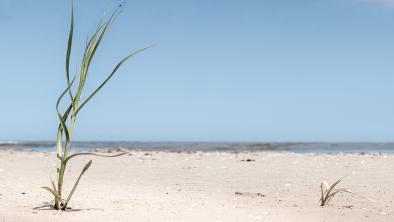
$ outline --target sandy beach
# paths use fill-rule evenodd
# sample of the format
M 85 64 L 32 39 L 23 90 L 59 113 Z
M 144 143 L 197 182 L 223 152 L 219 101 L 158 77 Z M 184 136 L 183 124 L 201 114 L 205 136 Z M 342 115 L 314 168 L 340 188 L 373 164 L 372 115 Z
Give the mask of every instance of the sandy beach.
M 394 155 L 378 154 L 298 154 L 286 152 L 243 152 L 239 153 L 215 152 L 174 153 L 133 151 L 128 155 L 113 159 L 109 158 L 84 157 L 71 161 L 66 175 L 66 191 L 68 192 L 86 161 L 92 158 L 93 164 L 82 180 L 70 204 L 71 210 L 65 212 L 52 210 L 45 206 L 54 198 L 40 186 L 50 186 L 50 176 L 55 177 L 56 159 L 54 153 L 4 150 L 0 152 L 0 222 L 27 221 L 140 221 L 183 221 L 274 221 L 326 221 L 394 221 Z M 358 195 L 340 194 L 333 199 L 329 206 L 319 207 L 320 182 L 325 181 L 331 183 L 348 174 L 339 186 L 353 192 Z

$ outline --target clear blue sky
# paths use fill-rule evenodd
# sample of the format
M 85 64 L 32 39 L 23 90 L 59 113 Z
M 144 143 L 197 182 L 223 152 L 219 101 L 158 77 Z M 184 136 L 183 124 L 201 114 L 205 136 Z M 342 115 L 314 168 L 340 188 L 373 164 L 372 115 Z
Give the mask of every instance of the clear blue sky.
M 158 46 L 136 57 L 121 68 L 118 73 L 82 112 L 78 120 L 74 140 L 200 141 L 394 141 L 394 1 L 390 0 L 236 0 L 141 0 L 135 1 L 129 0 L 123 13 L 109 31 L 94 61 L 88 81 L 88 90 L 92 90 L 112 69 L 116 62 L 130 51 L 154 43 Z M 0 0 L 0 102 L 0 140 L 55 140 L 57 121 L 55 102 L 65 83 L 64 63 L 71 2 L 50 0 L 28 1 Z M 73 52 L 79 51 L 73 61 L 78 62 L 87 35 L 92 32 L 105 7 L 105 1 L 91 0 L 75 0 L 77 45 Z M 108 1 L 113 7 L 116 1 Z

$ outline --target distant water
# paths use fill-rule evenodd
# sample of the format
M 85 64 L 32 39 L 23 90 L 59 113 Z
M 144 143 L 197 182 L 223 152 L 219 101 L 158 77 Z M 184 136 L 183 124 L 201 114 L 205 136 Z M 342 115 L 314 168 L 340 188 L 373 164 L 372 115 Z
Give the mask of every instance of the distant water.
M 107 149 L 114 150 L 120 148 L 124 148 L 133 150 L 152 151 L 172 151 L 176 152 L 181 151 L 231 151 L 235 152 L 246 151 L 287 151 L 299 153 L 384 153 L 394 153 L 394 143 L 234 143 L 212 142 L 101 142 L 93 141 L 91 142 L 74 142 L 71 147 L 71 150 L 76 151 L 91 151 L 97 149 Z M 0 149 L 6 149 L 10 148 L 18 150 L 30 150 L 55 152 L 55 143 L 48 141 L 0 141 Z

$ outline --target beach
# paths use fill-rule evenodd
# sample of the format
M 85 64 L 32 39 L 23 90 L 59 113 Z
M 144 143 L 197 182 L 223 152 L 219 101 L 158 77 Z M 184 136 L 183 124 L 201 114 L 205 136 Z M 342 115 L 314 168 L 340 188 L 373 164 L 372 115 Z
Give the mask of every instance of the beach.
M 218 221 L 268 221 L 272 222 L 287 221 L 319 221 L 323 222 L 346 221 L 394 221 L 394 154 L 301 154 L 289 152 L 192 152 L 132 151 L 127 155 L 118 158 L 82 157 L 71 160 L 65 175 L 65 190 L 67 194 L 87 160 L 93 160 L 92 166 L 83 177 L 70 203 L 71 210 L 65 211 L 56 211 L 47 206 L 53 199 L 50 193 L 39 187 L 50 186 L 50 177 L 57 178 L 55 173 L 57 160 L 54 153 L 49 152 L 0 150 L 0 222 L 29 221 L 93 221 L 97 222 L 112 221 L 166 221 L 171 222 Z M 355 194 L 341 193 L 334 197 L 328 206 L 321 207 L 319 203 L 320 193 L 320 185 L 324 180 L 330 184 L 344 177 L 338 188 L 345 188 Z

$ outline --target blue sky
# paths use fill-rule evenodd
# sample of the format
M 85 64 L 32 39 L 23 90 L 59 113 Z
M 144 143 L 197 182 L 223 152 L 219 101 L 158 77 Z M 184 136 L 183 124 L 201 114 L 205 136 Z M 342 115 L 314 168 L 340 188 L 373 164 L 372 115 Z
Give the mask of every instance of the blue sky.
M 82 112 L 76 126 L 74 140 L 187 141 L 357 141 L 394 142 L 394 61 L 394 0 L 251 0 L 247 1 L 215 0 L 171 0 L 129 0 L 122 14 L 109 31 L 94 61 L 88 81 L 88 90 L 92 90 L 112 69 L 116 62 L 131 51 L 154 43 L 158 46 L 130 60 Z M 29 1 L 0 0 L 0 24 L 1 28 L 0 55 L 0 102 L 0 140 L 51 140 L 55 138 L 57 124 L 55 101 L 65 86 L 64 60 L 69 22 L 70 1 Z M 78 63 L 86 36 L 93 31 L 104 9 L 116 5 L 117 1 L 75 0 L 77 40 L 74 50 L 73 67 Z

